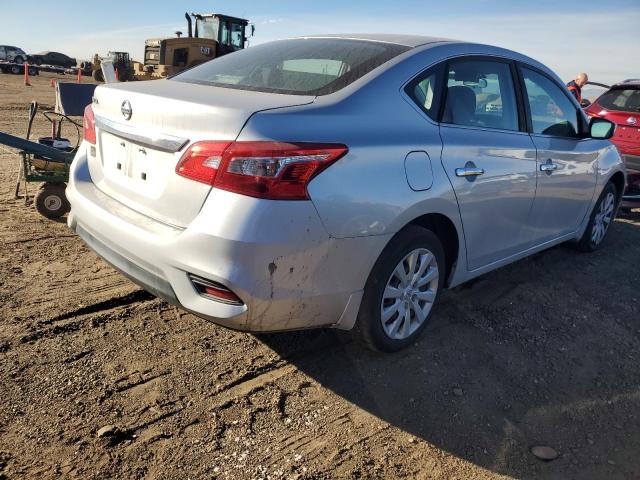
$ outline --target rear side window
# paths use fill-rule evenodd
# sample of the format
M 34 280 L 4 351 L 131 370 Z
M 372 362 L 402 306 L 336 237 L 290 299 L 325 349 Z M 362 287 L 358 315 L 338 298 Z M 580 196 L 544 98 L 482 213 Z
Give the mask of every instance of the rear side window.
M 563 89 L 547 77 L 535 71 L 522 67 L 522 72 L 530 111 L 533 133 L 563 137 L 579 137 L 578 112 Z
M 611 90 L 602 95 L 597 101 L 599 105 L 608 110 L 631 112 L 635 113 L 640 112 L 640 88 L 635 89 L 619 89 Z
M 495 61 L 470 59 L 451 62 L 449 68 L 445 104 L 442 121 L 448 123 L 459 125 L 519 131 L 518 111 L 514 83 L 509 64 Z
M 409 84 L 405 89 L 406 92 L 421 109 L 434 121 L 438 121 L 438 113 L 440 101 L 440 95 L 442 88 L 439 86 L 442 82 L 444 65 L 441 64 L 423 74 Z
M 271 42 L 235 52 L 216 59 L 186 71 L 172 78 L 175 81 L 212 85 L 221 87 L 266 92 L 303 95 L 325 95 L 338 91 L 386 62 L 409 49 L 409 47 L 392 44 L 357 40 L 313 38 L 315 39 L 296 39 Z

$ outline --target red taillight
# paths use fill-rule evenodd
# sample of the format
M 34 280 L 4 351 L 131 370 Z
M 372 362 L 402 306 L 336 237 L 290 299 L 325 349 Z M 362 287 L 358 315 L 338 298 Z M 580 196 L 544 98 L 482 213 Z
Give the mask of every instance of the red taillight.
M 214 181 L 221 162 L 224 151 L 230 144 L 230 142 L 198 142 L 189 147 L 176 166 L 176 172 L 177 174 L 196 181 L 212 185 Z
M 84 109 L 83 127 L 83 131 L 84 139 L 88 142 L 95 145 L 96 141 L 95 118 L 93 110 L 91 105 L 89 105 Z
M 200 142 L 193 145 L 187 150 L 176 167 L 176 171 L 179 175 L 226 190 L 259 198 L 287 200 L 299 200 L 308 199 L 307 185 L 316 175 L 348 152 L 346 145 L 301 143 L 257 142 Z

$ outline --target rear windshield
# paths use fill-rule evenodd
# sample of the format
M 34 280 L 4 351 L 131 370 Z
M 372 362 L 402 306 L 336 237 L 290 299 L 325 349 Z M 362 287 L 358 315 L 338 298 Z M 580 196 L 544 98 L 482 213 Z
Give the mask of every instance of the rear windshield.
M 597 102 L 604 108 L 608 110 L 632 112 L 640 112 L 640 88 L 630 88 L 626 89 L 617 89 L 608 91 L 599 98 Z
M 326 95 L 343 88 L 394 57 L 408 50 L 408 46 L 357 40 L 313 38 L 285 40 L 266 43 L 229 54 L 188 70 L 172 78 L 172 80 L 246 90 L 299 95 Z

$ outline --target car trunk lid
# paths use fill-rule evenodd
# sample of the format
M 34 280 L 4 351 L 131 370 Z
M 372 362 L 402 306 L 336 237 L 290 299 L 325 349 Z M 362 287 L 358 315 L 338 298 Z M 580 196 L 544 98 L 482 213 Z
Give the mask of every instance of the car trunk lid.
M 307 96 L 279 95 L 184 83 L 167 80 L 122 83 L 96 88 L 93 106 L 96 121 L 96 140 L 95 156 L 89 155 L 89 166 L 93 182 L 102 192 L 144 215 L 178 227 L 185 227 L 197 216 L 212 187 L 178 176 L 174 170 L 187 145 L 200 140 L 235 140 L 249 117 L 258 111 L 312 103 L 315 97 Z

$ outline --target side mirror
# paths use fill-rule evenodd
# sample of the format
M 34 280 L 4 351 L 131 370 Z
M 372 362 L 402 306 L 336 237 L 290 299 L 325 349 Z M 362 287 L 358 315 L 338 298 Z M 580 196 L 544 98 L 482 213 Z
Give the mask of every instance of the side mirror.
M 589 129 L 591 138 L 598 139 L 610 139 L 613 135 L 615 131 L 615 124 L 603 118 L 593 117 L 590 122 Z
M 580 103 L 580 104 L 582 108 L 586 108 L 590 106 L 591 104 L 590 100 L 586 99 L 582 99 Z
M 252 38 L 255 34 L 255 25 L 252 24 L 251 27 L 251 36 Z

